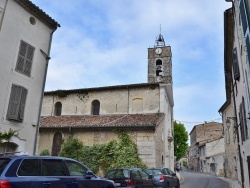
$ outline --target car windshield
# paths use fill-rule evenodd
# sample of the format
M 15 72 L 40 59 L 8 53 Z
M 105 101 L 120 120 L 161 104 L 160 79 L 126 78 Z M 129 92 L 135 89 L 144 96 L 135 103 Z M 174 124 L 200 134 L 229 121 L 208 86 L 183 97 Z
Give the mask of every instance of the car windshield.
M 4 159 L 0 159 L 0 173 L 1 175 L 3 171 L 9 162 L 11 160 L 8 158 L 2 158 Z
M 112 178 L 110 179 L 119 178 L 129 178 L 129 174 L 128 170 L 124 169 L 117 169 L 115 170 L 111 170 L 107 173 L 106 178 Z

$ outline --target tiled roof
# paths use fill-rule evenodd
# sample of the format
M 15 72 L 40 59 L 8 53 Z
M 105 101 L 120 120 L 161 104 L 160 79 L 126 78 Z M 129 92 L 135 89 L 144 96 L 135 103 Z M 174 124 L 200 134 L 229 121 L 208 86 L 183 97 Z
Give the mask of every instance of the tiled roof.
M 52 29 L 57 29 L 55 28 L 60 27 L 60 24 L 59 24 L 47 14 L 41 9 L 30 1 L 28 0 L 15 0 L 16 2 L 26 10 L 35 16 L 41 21 L 45 24 Z
M 123 85 L 107 86 L 103 87 L 87 88 L 76 89 L 64 90 L 48 91 L 45 92 L 44 95 L 49 95 L 57 93 L 59 91 L 63 91 L 68 94 L 71 93 L 85 92 L 94 91 L 100 91 L 109 90 L 124 89 L 137 88 L 141 88 L 148 87 L 152 89 L 157 88 L 159 85 L 159 83 L 140 83 L 138 84 L 133 84 Z
M 157 126 L 160 121 L 164 118 L 164 114 L 158 114 L 154 113 L 156 114 L 135 114 L 113 115 L 78 115 L 56 116 L 45 116 L 41 118 L 40 128 L 66 128 L 71 127 L 80 128 L 107 127 L 138 127 L 149 126 L 153 127 Z

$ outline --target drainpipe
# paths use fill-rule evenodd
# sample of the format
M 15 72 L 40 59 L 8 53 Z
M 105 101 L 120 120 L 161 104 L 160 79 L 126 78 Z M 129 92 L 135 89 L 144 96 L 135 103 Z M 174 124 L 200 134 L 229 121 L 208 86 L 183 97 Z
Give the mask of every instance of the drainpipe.
M 49 45 L 48 54 L 47 54 L 42 50 L 40 48 L 41 53 L 45 56 L 46 60 L 46 65 L 45 72 L 43 80 L 43 85 L 41 95 L 40 101 L 39 110 L 37 121 L 35 137 L 34 147 L 33 151 L 33 155 L 37 154 L 36 153 L 38 136 L 39 128 L 41 113 L 43 99 L 45 86 L 47 73 L 48 65 L 50 58 L 50 56 L 49 58 L 51 48 L 52 40 L 53 33 L 56 31 L 57 27 L 58 27 L 60 27 L 60 24 L 57 24 L 57 26 L 52 32 L 51 31 Z
M 241 153 L 240 143 L 239 136 L 239 129 L 237 116 L 236 103 L 235 98 L 234 85 L 232 75 L 231 76 L 231 80 L 232 84 L 233 96 L 234 109 L 235 117 L 236 129 L 237 137 L 238 147 L 238 151 L 240 166 L 241 176 L 242 188 L 244 188 L 244 174 L 243 165 Z

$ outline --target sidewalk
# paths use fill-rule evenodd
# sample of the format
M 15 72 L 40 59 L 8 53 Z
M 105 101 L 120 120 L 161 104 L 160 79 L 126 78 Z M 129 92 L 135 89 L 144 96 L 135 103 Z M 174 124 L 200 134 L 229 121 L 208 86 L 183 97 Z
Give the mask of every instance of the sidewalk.
M 231 179 L 223 177 L 218 177 L 218 178 L 227 182 L 230 184 L 231 188 L 241 188 L 241 186 L 238 182 L 238 181 Z

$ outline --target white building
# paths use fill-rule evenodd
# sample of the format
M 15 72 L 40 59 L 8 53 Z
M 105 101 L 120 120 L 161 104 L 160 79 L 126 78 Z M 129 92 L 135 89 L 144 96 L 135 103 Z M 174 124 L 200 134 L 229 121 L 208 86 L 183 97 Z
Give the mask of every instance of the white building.
M 249 16 L 250 12 L 250 0 L 236 0 L 238 1 L 225 0 L 232 3 L 232 8 L 225 11 L 225 32 L 224 65 L 226 92 L 226 101 L 220 109 L 223 119 L 225 139 L 225 173 L 226 177 L 238 180 L 244 188 L 250 187 L 250 137 L 250 88 L 249 89 L 250 81 L 250 77 L 249 73 L 250 69 L 250 27 L 250 20 Z
M 36 150 L 36 139 L 38 131 L 38 125 L 46 75 L 49 57 L 52 38 L 53 33 L 60 25 L 30 1 L 28 0 L 0 0 L 0 57 L 0 84 L 1 88 L 0 97 L 0 114 L 1 118 L 0 123 L 0 133 L 9 133 L 10 129 L 17 132 L 19 136 L 15 136 L 8 140 L 3 140 L 0 146 L 0 153 L 8 151 L 25 151 L 31 154 L 35 154 Z

